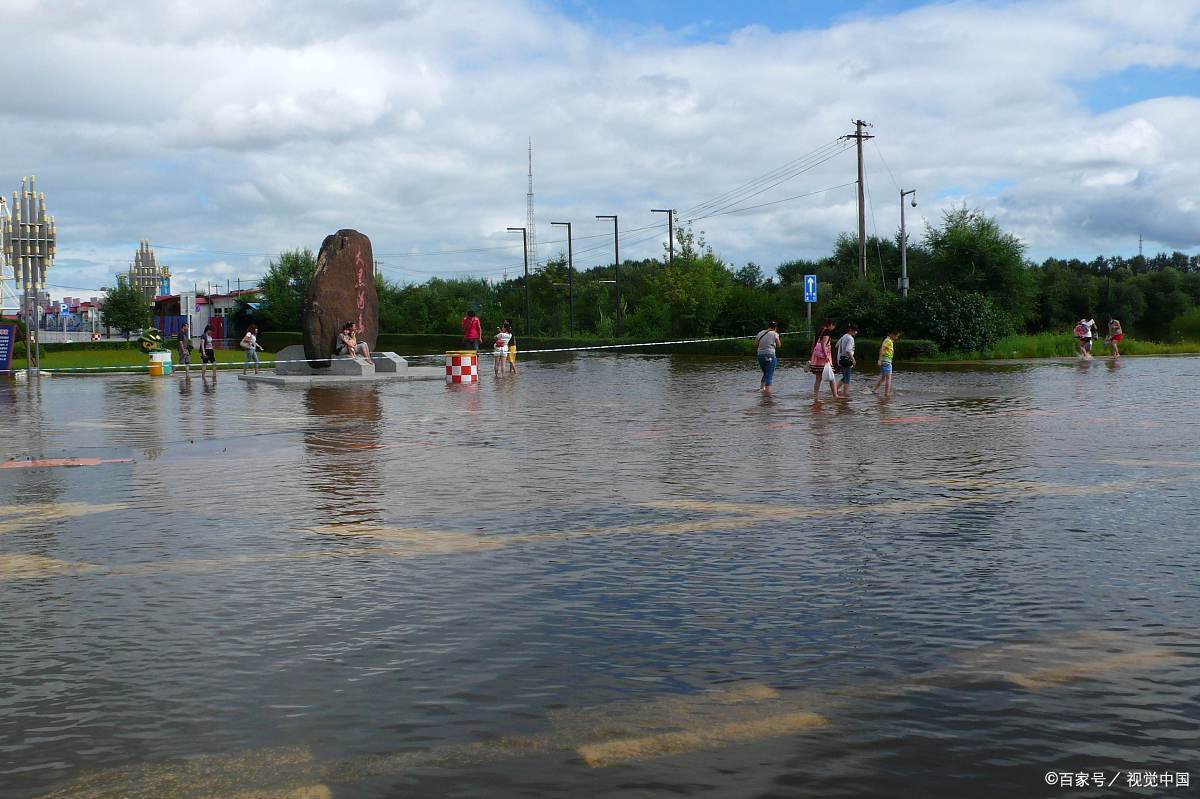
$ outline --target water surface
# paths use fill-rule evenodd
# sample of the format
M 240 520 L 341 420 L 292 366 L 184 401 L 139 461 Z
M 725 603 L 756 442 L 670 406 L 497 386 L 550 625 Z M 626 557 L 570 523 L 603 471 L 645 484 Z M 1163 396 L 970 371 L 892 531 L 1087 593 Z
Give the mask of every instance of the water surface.
M 1112 789 L 1048 787 L 1045 772 L 1191 772 L 1200 759 L 1200 616 L 1195 502 L 1200 481 L 1200 359 L 1175 357 L 897 371 L 896 396 L 812 404 L 812 377 L 785 363 L 774 398 L 760 398 L 752 360 L 601 355 L 526 360 L 519 375 L 466 388 L 427 383 L 289 389 L 173 376 L 49 377 L 34 385 L 0 382 L 3 458 L 95 458 L 99 466 L 0 469 L 0 794 L 5 797 L 776 796 L 1129 796 L 1124 775 Z

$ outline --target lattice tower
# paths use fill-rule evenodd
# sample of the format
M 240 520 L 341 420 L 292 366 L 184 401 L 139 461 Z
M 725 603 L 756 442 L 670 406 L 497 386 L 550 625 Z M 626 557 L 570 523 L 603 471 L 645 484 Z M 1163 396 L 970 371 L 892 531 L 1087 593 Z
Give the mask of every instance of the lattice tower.
M 528 182 L 527 205 L 527 229 L 529 262 L 532 264 L 537 262 L 537 239 L 536 234 L 532 164 L 532 140 L 530 136 L 528 147 Z

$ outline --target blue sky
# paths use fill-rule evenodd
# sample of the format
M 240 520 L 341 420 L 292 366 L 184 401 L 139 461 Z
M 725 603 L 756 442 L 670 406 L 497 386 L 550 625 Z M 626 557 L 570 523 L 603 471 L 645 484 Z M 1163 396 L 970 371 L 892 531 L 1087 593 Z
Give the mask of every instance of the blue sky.
M 684 3 L 665 0 L 614 0 L 610 2 L 592 2 L 588 0 L 556 0 L 548 5 L 582 23 L 602 27 L 627 24 L 658 27 L 694 41 L 720 40 L 732 31 L 752 25 L 763 26 L 775 31 L 824 28 L 845 19 L 869 16 L 886 16 L 926 4 L 912 0 L 873 0 L 861 3 L 833 2 L 826 0 L 782 2 L 778 1 L 745 0 L 738 2 L 715 0 L 700 0 Z
M 1093 111 L 1105 112 L 1148 99 L 1173 96 L 1194 97 L 1200 95 L 1200 68 L 1174 67 L 1156 67 L 1138 65 L 1075 84 L 1083 102 Z
M 505 228 L 525 222 L 526 141 L 534 138 L 539 255 L 554 255 L 563 245 L 550 220 L 573 220 L 584 269 L 608 257 L 585 237 L 607 235 L 594 215 L 617 213 L 629 235 L 621 253 L 635 259 L 660 253 L 655 206 L 684 209 L 837 140 L 856 116 L 872 121 L 877 138 L 866 151 L 871 232 L 889 236 L 898 225 L 896 185 L 917 189 L 921 204 L 907 216 L 914 237 L 952 205 L 977 207 L 1024 240 L 1031 258 L 1134 254 L 1140 234 L 1148 251 L 1200 249 L 1200 155 L 1192 141 L 1200 124 L 1200 4 L 1192 0 L 1124 4 L 1100 0 L 793 2 L 497 0 L 210 0 L 202 5 L 133 0 L 43 4 L 25 0 L 6 4 L 1 23 L 26 32 L 0 50 L 0 73 L 40 76 L 17 84 L 0 115 L 0 136 L 21 146 L 0 149 L 0 190 L 11 193 L 23 175 L 36 174 L 59 225 L 59 255 L 52 282 L 77 295 L 110 282 L 146 238 L 185 284 L 253 278 L 282 249 L 318 246 L 326 234 L 346 226 L 369 234 L 387 277 L 416 282 L 434 275 L 492 277 L 520 270 L 520 243 Z M 769 270 L 782 261 L 823 256 L 855 223 L 852 152 L 842 153 L 747 201 L 761 207 L 697 221 L 718 254 L 735 267 L 752 260 Z

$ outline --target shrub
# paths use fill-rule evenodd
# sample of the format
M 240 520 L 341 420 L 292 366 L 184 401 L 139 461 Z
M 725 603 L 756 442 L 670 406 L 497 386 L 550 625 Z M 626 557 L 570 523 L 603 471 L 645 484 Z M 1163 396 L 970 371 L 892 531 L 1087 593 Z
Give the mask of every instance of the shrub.
M 1170 325 L 1170 335 L 1173 340 L 1180 341 L 1200 341 L 1200 307 L 1192 309 L 1177 316 Z
M 910 294 L 903 303 L 902 329 L 933 340 L 941 349 L 971 352 L 988 349 L 1003 337 L 1013 333 L 1013 321 L 1007 314 L 997 308 L 987 297 L 975 292 L 964 292 L 948 287 L 927 289 Z

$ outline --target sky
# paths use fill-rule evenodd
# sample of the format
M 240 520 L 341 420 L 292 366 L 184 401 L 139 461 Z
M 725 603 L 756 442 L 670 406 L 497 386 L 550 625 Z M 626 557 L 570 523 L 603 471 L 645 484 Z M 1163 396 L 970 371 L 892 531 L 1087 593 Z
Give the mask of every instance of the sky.
M 175 273 L 175 288 L 256 278 L 281 249 L 312 248 L 341 227 L 370 235 L 382 274 L 396 282 L 421 282 L 432 276 L 514 277 L 523 268 L 520 236 L 505 229 L 526 224 L 527 142 L 533 140 L 538 255 L 543 259 L 566 248 L 558 221 L 573 221 L 577 269 L 611 262 L 611 225 L 596 214 L 619 214 L 623 257 L 657 256 L 666 238 L 665 219 L 649 209 L 675 207 L 734 268 L 752 260 L 769 272 L 786 260 L 826 256 L 839 233 L 855 231 L 855 154 L 837 144 L 857 117 L 872 123 L 865 153 L 869 232 L 893 237 L 899 225 L 899 189 L 916 188 L 918 207 L 906 209 L 913 238 L 951 207 L 978 207 L 1024 241 L 1030 258 L 1136 254 L 1140 235 L 1147 252 L 1200 250 L 1200 0 L 1033 2 L 668 2 L 664 0 L 556 1 L 298 0 L 0 0 L 0 30 L 13 32 L 0 52 L 7 101 L 0 107 L 0 189 L 8 197 L 24 175 L 35 174 L 58 224 L 58 259 L 49 277 L 51 296 L 89 296 L 123 270 L 144 238 Z M 790 163 L 790 168 L 721 202 L 706 203 Z

